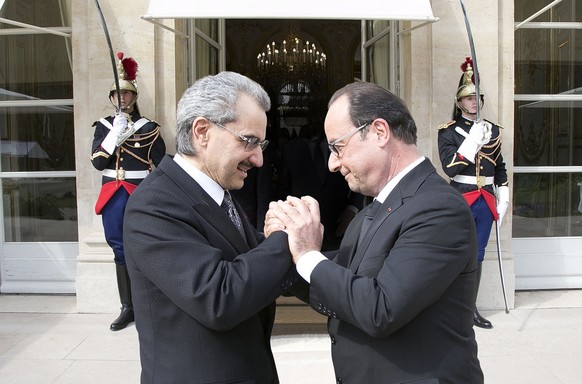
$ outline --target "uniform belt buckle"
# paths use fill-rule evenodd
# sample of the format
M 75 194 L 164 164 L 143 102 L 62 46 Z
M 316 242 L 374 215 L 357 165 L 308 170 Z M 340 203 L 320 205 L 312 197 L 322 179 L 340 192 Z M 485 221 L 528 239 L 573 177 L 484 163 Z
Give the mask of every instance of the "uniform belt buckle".
M 125 180 L 125 170 L 123 169 L 118 169 L 117 172 L 117 180 Z
M 477 176 L 476 180 L 476 184 L 478 188 L 481 188 L 485 186 L 486 184 L 486 177 L 484 176 Z

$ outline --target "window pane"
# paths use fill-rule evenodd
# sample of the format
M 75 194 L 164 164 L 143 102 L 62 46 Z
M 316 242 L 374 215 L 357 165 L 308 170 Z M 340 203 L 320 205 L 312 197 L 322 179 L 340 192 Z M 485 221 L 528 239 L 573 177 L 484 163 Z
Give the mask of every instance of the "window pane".
M 74 242 L 78 241 L 77 226 L 76 189 L 74 178 L 44 178 L 28 179 L 6 178 L 2 180 L 4 228 L 5 242 L 48 242 L 69 241 Z
M 209 44 L 203 39 L 197 36 L 196 39 L 196 56 L 197 60 L 196 65 L 196 78 L 198 79 L 203 77 L 207 75 L 212 75 L 218 73 L 219 68 L 218 55 L 218 50 Z
M 574 5 L 576 5 L 576 0 L 564 0 L 563 2 L 553 7 L 549 10 L 539 15 L 532 21 L 537 22 L 558 21 L 567 22 L 576 21 L 575 16 L 576 14 Z M 551 1 L 545 0 L 515 0 L 514 5 L 515 22 L 521 22 L 546 6 L 551 3 Z
M 513 237 L 545 237 L 582 236 L 582 173 L 559 173 L 555 174 L 514 174 L 514 182 L 513 231 Z
M 0 108 L 0 138 L 1 172 L 56 171 L 75 171 L 74 147 L 73 112 L 71 106 L 50 106 L 43 107 Z
M 218 20 L 214 19 L 195 19 L 195 26 L 213 40 L 218 42 Z
M 72 99 L 72 74 L 70 54 L 71 50 L 70 39 L 62 36 L 42 34 L 34 34 L 0 35 L 0 52 L 5 53 L 0 60 L 0 100 L 68 99 Z M 45 1 L 8 1 L 2 8 L 0 15 L 7 19 L 45 27 L 61 27 L 65 24 L 62 19 L 58 0 Z M 6 24 L 0 24 L 0 28 L 18 29 L 19 27 Z
M 515 102 L 515 143 L 514 162 L 516 166 L 582 166 L 582 122 L 582 105 L 575 106 L 570 102 L 559 102 L 537 101 L 535 102 Z
M 391 52 L 390 41 L 390 34 L 387 33 L 366 50 L 368 61 L 368 69 L 369 77 L 368 81 L 378 84 L 388 89 L 391 89 L 390 78 L 390 56 Z M 390 27 L 390 21 L 380 20 L 367 22 L 368 30 L 368 37 L 369 39 L 383 32 Z
M 545 29 L 541 27 L 534 29 L 519 28 L 515 34 L 515 71 L 516 77 L 515 94 L 555 94 L 568 93 L 579 94 L 582 87 L 582 29 Z M 530 22 L 582 22 L 582 7 L 577 7 L 574 0 L 566 0 L 536 18 Z M 547 5 L 548 0 L 516 0 L 515 5 L 516 21 L 522 21 Z

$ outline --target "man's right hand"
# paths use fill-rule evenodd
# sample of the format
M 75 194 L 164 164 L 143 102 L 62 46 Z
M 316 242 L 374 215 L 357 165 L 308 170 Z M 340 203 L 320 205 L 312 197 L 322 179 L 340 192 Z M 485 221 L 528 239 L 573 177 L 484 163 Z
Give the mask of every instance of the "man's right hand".
M 320 251 L 323 237 L 323 226 L 320 222 L 319 206 L 317 201 L 310 197 L 303 197 L 300 199 L 295 197 L 289 196 L 286 201 L 279 201 L 271 203 L 267 216 L 276 218 L 284 226 L 289 238 L 289 247 L 293 257 L 293 261 L 296 263 L 302 255 L 310 251 Z

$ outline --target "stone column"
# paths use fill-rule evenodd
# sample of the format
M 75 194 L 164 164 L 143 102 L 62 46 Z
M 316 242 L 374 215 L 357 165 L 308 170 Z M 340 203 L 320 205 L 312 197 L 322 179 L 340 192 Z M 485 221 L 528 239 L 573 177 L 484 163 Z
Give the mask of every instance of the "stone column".
M 115 109 L 108 100 L 108 92 L 114 80 L 109 50 L 96 6 L 93 2 L 75 1 L 72 5 L 73 33 L 73 60 L 75 133 L 79 246 L 76 283 L 77 305 L 79 312 L 117 312 L 120 306 L 112 252 L 105 240 L 100 216 L 95 215 L 94 205 L 101 187 L 101 174 L 91 165 L 90 158 L 94 128 L 92 124 L 101 117 L 113 114 Z M 121 51 L 128 57 L 133 57 L 139 65 L 137 78 L 140 110 L 144 116 L 156 121 L 162 126 L 162 135 L 167 145 L 168 153 L 173 153 L 176 97 L 174 34 L 141 19 L 141 15 L 146 14 L 148 2 L 137 0 L 118 1 L 102 0 L 100 5 L 108 27 L 114 53 Z
M 437 139 L 437 126 L 451 120 L 455 93 L 462 73 L 460 66 L 466 56 L 472 56 L 460 1 L 432 0 L 433 14 L 441 19 L 437 22 L 416 30 L 404 37 L 402 65 L 404 69 L 403 86 L 405 98 L 417 123 L 419 147 L 425 156 L 430 158 L 441 175 L 447 178 L 440 168 Z M 499 0 L 490 2 L 465 2 L 475 44 L 481 83 L 481 90 L 485 95 L 485 103 L 482 113 L 483 117 L 503 127 L 503 156 L 507 165 L 510 187 L 512 192 L 513 144 L 513 79 L 514 53 L 513 2 Z M 477 303 L 481 309 L 500 309 L 504 307 L 497 256 L 495 229 L 493 228 L 483 264 L 483 274 Z M 511 202 L 500 231 L 503 265 L 509 305 L 513 308 L 515 284 L 514 264 L 511 249 Z

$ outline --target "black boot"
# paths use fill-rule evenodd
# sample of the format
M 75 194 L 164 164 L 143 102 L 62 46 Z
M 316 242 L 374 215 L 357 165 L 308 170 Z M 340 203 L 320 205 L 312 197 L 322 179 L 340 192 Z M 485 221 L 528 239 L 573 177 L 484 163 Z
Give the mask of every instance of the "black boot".
M 481 316 L 477 309 L 476 303 L 475 305 L 474 316 L 473 321 L 474 319 L 474 325 L 478 327 L 486 329 L 490 329 L 493 328 L 492 323 L 488 320 Z M 477 292 L 478 292 L 480 284 L 481 277 L 482 271 L 482 263 L 478 261 L 477 278 L 477 282 L 476 280 L 477 288 Z
M 113 321 L 110 327 L 110 331 L 117 331 L 125 328 L 130 323 L 134 321 L 134 315 L 132 303 L 130 279 L 125 265 L 116 265 L 116 269 L 117 281 L 120 299 L 122 305 L 119 317 Z

